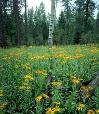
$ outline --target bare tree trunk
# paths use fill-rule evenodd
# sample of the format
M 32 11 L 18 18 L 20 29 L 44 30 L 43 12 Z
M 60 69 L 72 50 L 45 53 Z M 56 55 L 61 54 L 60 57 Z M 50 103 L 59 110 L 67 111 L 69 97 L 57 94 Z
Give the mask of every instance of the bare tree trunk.
M 51 48 L 53 44 L 53 35 L 54 29 L 55 15 L 55 0 L 51 0 L 51 14 L 49 28 L 49 35 L 48 42 L 49 48 Z

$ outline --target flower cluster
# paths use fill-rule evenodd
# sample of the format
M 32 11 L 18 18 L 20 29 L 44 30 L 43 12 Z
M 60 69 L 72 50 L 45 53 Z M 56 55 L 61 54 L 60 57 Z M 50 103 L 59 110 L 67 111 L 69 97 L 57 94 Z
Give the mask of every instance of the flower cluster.
M 58 81 L 53 81 L 55 82 L 51 82 L 52 86 L 59 87 L 62 85 L 62 82 Z
M 35 73 L 39 75 L 45 75 L 46 76 L 47 75 L 47 71 L 45 70 L 37 70 Z
M 24 64 L 22 65 L 24 69 L 29 70 L 31 69 L 31 67 L 29 63 Z
M 4 90 L 0 89 L 0 96 L 3 96 L 3 91 Z
M 33 81 L 34 79 L 32 75 L 33 74 L 28 74 L 23 77 L 23 81 L 20 87 L 18 88 L 21 90 L 29 91 L 31 88 L 29 82 L 29 81 Z
M 84 108 L 85 106 L 86 105 L 80 102 L 78 105 L 77 109 L 78 111 L 82 111 Z
M 80 83 L 80 79 L 76 78 L 75 76 L 71 76 L 70 79 L 73 84 L 75 84 L 75 85 Z
M 6 107 L 7 103 L 8 102 L 3 102 L 5 103 L 0 103 L 0 110 L 2 110 Z
M 30 74 L 28 74 L 24 76 L 24 80 L 27 81 L 34 80 L 33 76 Z
M 43 98 L 45 99 L 49 99 L 49 96 L 48 95 L 43 93 L 44 94 L 40 95 L 35 98 L 36 102 L 40 102 Z
M 61 110 L 62 109 L 58 106 L 49 108 L 48 107 L 48 111 L 47 109 L 46 114 L 55 114 L 56 112 L 60 112 Z

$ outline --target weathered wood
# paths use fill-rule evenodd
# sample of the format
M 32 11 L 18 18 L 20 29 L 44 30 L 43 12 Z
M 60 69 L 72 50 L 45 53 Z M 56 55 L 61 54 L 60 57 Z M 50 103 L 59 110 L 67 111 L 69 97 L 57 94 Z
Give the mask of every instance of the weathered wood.
M 51 0 L 51 14 L 49 28 L 49 33 L 48 42 L 49 48 L 52 48 L 53 42 L 53 36 L 54 28 L 55 14 L 55 0 Z
M 92 88 L 99 87 L 99 73 L 98 71 L 95 75 L 95 77 L 88 85 L 92 87 Z
M 83 83 L 80 89 L 80 92 L 82 96 L 85 100 L 87 99 L 94 94 L 94 91 L 96 87 L 99 87 L 99 72 L 97 72 L 93 77 L 95 78 L 89 81 L 86 82 L 88 82 L 87 86 L 86 84 L 84 85 Z

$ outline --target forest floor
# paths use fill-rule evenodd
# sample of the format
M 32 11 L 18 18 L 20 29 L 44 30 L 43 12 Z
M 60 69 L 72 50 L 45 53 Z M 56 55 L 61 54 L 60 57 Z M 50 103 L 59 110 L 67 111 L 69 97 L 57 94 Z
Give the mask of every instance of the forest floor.
M 93 94 L 87 93 L 88 89 L 93 89 L 85 85 L 81 85 L 85 82 L 89 80 L 94 79 L 94 74 L 99 71 L 99 44 L 95 45 L 93 44 L 89 44 L 91 45 L 80 45 L 62 46 L 56 47 L 58 46 L 54 46 L 50 49 L 47 48 L 49 47 L 41 46 L 31 46 L 27 47 L 23 46 L 19 48 L 1 49 L 0 50 L 0 114 L 45 114 L 43 113 L 50 114 L 78 114 L 76 113 L 83 114 L 99 114 L 99 90 L 98 86 L 94 91 Z M 52 82 L 48 82 L 47 78 L 49 74 L 49 72 L 52 72 L 53 80 L 50 81 Z M 52 69 L 50 69 L 50 59 L 54 60 Z M 87 95 L 82 95 L 82 91 L 86 91 Z

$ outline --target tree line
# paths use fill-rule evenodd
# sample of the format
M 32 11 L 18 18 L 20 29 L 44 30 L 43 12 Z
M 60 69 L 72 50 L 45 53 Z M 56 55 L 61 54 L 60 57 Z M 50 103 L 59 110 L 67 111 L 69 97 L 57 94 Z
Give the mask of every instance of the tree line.
M 25 45 L 47 45 L 48 41 L 49 31 L 49 26 L 50 14 L 46 14 L 45 10 L 45 6 L 43 2 L 34 10 L 33 8 L 29 9 L 28 10 L 26 0 L 0 0 L 0 47 L 7 47 Z M 76 44 L 98 43 L 99 41 L 99 10 L 95 19 L 94 14 L 96 8 L 96 4 L 95 4 L 94 0 L 75 0 L 74 4 L 72 4 L 72 0 L 61 0 L 61 1 L 63 9 L 60 14 L 59 17 L 55 17 L 53 37 L 53 43 L 56 45 Z M 25 13 L 24 13 L 20 10 L 24 9 L 25 11 Z

